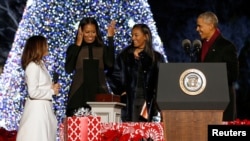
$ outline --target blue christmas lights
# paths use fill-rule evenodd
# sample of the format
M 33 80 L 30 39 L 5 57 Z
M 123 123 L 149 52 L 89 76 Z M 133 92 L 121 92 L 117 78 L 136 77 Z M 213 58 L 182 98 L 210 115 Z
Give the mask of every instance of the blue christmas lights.
M 64 69 L 65 55 L 66 50 L 69 45 L 74 42 L 77 29 L 77 23 L 84 17 L 90 16 L 96 18 L 99 24 L 105 43 L 107 42 L 107 27 L 111 20 L 116 20 L 117 24 L 116 26 L 117 30 L 116 34 L 114 38 L 115 39 L 116 53 L 117 53 L 123 48 L 127 46 L 130 42 L 131 27 L 136 23 L 143 23 L 148 24 L 153 34 L 153 43 L 155 48 L 166 57 L 160 37 L 158 35 L 154 20 L 148 4 L 146 0 L 67 0 L 63 1 L 59 0 L 35 0 L 37 1 L 28 0 L 22 19 L 17 30 L 13 44 L 2 73 L 0 79 L 0 127 L 3 127 L 8 130 L 16 130 L 22 113 L 25 99 L 27 95 L 27 91 L 24 80 L 24 72 L 21 67 L 20 60 L 22 52 L 26 39 L 31 36 L 41 34 L 48 38 L 49 48 L 49 56 L 45 58 L 48 69 L 51 73 L 55 71 L 60 74 L 59 81 L 61 85 L 61 90 L 59 95 L 53 101 L 56 114 L 60 124 L 65 116 L 65 110 L 67 95 L 71 81 L 72 74 L 67 74 Z

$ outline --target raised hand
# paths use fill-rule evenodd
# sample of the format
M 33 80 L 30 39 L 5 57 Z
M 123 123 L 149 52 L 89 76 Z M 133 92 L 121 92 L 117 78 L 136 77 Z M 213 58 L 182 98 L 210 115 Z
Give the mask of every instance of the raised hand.
M 113 37 L 114 36 L 116 31 L 116 26 L 115 28 L 116 24 L 116 21 L 114 20 L 112 20 L 108 26 L 107 33 L 108 31 L 107 35 L 108 33 L 108 37 Z
M 78 46 L 81 46 L 83 39 L 83 32 L 81 27 L 79 27 L 78 30 L 76 43 L 74 43 Z

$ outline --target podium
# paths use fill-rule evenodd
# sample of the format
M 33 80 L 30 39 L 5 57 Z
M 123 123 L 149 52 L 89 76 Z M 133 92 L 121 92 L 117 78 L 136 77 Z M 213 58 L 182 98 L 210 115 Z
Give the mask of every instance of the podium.
M 96 115 L 101 117 L 101 122 L 106 123 L 113 122 L 117 122 L 117 123 L 121 122 L 121 109 L 126 106 L 126 104 L 118 102 L 87 102 L 87 104 L 89 104 L 91 106 L 92 110 Z
M 226 108 L 229 102 L 229 95 L 227 82 L 227 78 L 226 63 L 161 63 L 159 67 L 159 72 L 157 94 L 157 101 L 160 108 L 162 112 L 164 132 L 164 137 L 166 141 L 195 141 L 193 140 L 207 141 L 207 137 L 208 131 L 207 132 L 208 125 L 218 124 L 222 124 L 222 120 L 223 112 Z

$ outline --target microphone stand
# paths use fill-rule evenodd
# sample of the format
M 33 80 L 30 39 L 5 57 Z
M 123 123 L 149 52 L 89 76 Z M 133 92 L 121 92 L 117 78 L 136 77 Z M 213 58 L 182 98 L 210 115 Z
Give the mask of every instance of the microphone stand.
M 191 62 L 196 62 L 197 60 L 197 55 L 199 52 L 200 51 L 195 48 L 189 47 L 191 48 L 185 48 L 186 53 L 188 54 L 191 60 Z
M 197 62 L 197 58 L 198 60 L 197 56 L 199 53 L 201 49 L 201 42 L 198 40 L 196 40 L 194 41 L 192 46 L 185 46 L 184 48 L 186 52 L 189 56 L 191 60 L 191 62 Z
M 52 78 L 53 84 L 54 84 L 58 83 L 59 75 L 55 70 L 52 74 L 53 75 L 52 77 L 53 79 Z M 57 111 L 57 106 L 59 105 L 57 101 L 58 99 L 56 95 L 53 95 L 53 98 L 56 104 L 54 107 L 54 111 L 56 116 L 58 114 L 56 113 Z
M 192 50 L 194 51 L 191 51 L 189 55 L 191 59 L 191 62 L 197 62 L 197 54 L 200 52 L 196 50 Z

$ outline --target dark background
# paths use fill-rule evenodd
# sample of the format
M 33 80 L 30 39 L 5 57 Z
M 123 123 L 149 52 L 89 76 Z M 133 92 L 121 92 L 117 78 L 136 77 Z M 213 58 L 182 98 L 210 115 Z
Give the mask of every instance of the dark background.
M 27 0 L 1 0 L 0 3 L 0 45 L 0 65 L 2 66 L 4 65 L 7 58 L 9 52 L 11 48 L 15 33 L 18 27 L 18 25 L 22 17 L 22 14 L 25 7 L 26 3 Z
M 250 91 L 248 90 L 250 87 L 249 74 L 250 56 L 249 58 L 250 46 L 249 44 L 250 40 L 250 9 L 247 3 L 247 0 L 175 0 L 147 0 L 150 5 L 159 35 L 163 43 L 167 56 L 169 62 L 190 62 L 190 58 L 185 52 L 181 44 L 184 39 L 189 39 L 192 41 L 199 37 L 196 31 L 196 19 L 199 14 L 205 11 L 211 11 L 217 14 L 219 21 L 219 27 L 223 35 L 230 40 L 236 45 L 238 53 L 240 65 L 240 77 L 236 86 L 237 90 L 238 108 L 238 118 L 250 118 Z M 18 24 L 21 19 L 26 2 L 26 0 L 0 0 L 0 5 L 0 65 L 4 65 L 12 45 L 15 33 L 18 27 Z
M 239 59 L 240 69 L 240 73 L 239 78 L 235 86 L 237 94 L 237 104 L 238 118 L 243 119 L 250 119 L 250 72 L 250 53 L 250 10 L 246 0 L 190 0 L 186 1 L 178 0 L 149 0 L 154 18 L 156 22 L 156 26 L 158 29 L 158 33 L 162 40 L 164 45 L 169 62 L 190 62 L 190 58 L 185 52 L 181 44 L 184 39 L 188 39 L 193 40 L 199 38 L 199 37 L 196 31 L 196 19 L 199 14 L 206 11 L 210 11 L 214 12 L 218 16 L 219 22 L 219 27 L 223 35 L 228 39 L 233 42 L 236 46 Z
M 182 48 L 181 44 L 182 40 L 187 38 L 191 40 L 191 41 L 199 37 L 196 31 L 196 19 L 199 14 L 206 11 L 211 11 L 216 13 L 218 17 L 219 21 L 219 26 L 221 30 L 225 37 L 229 39 L 236 45 L 238 50 L 238 54 L 240 54 L 241 49 L 249 37 L 250 17 L 250 12 L 249 7 L 246 0 L 190 0 L 186 1 L 180 0 L 149 0 L 149 4 L 151 5 L 151 9 L 158 29 L 158 33 L 162 40 L 164 44 L 168 58 L 169 62 L 184 62 L 188 61 Z

